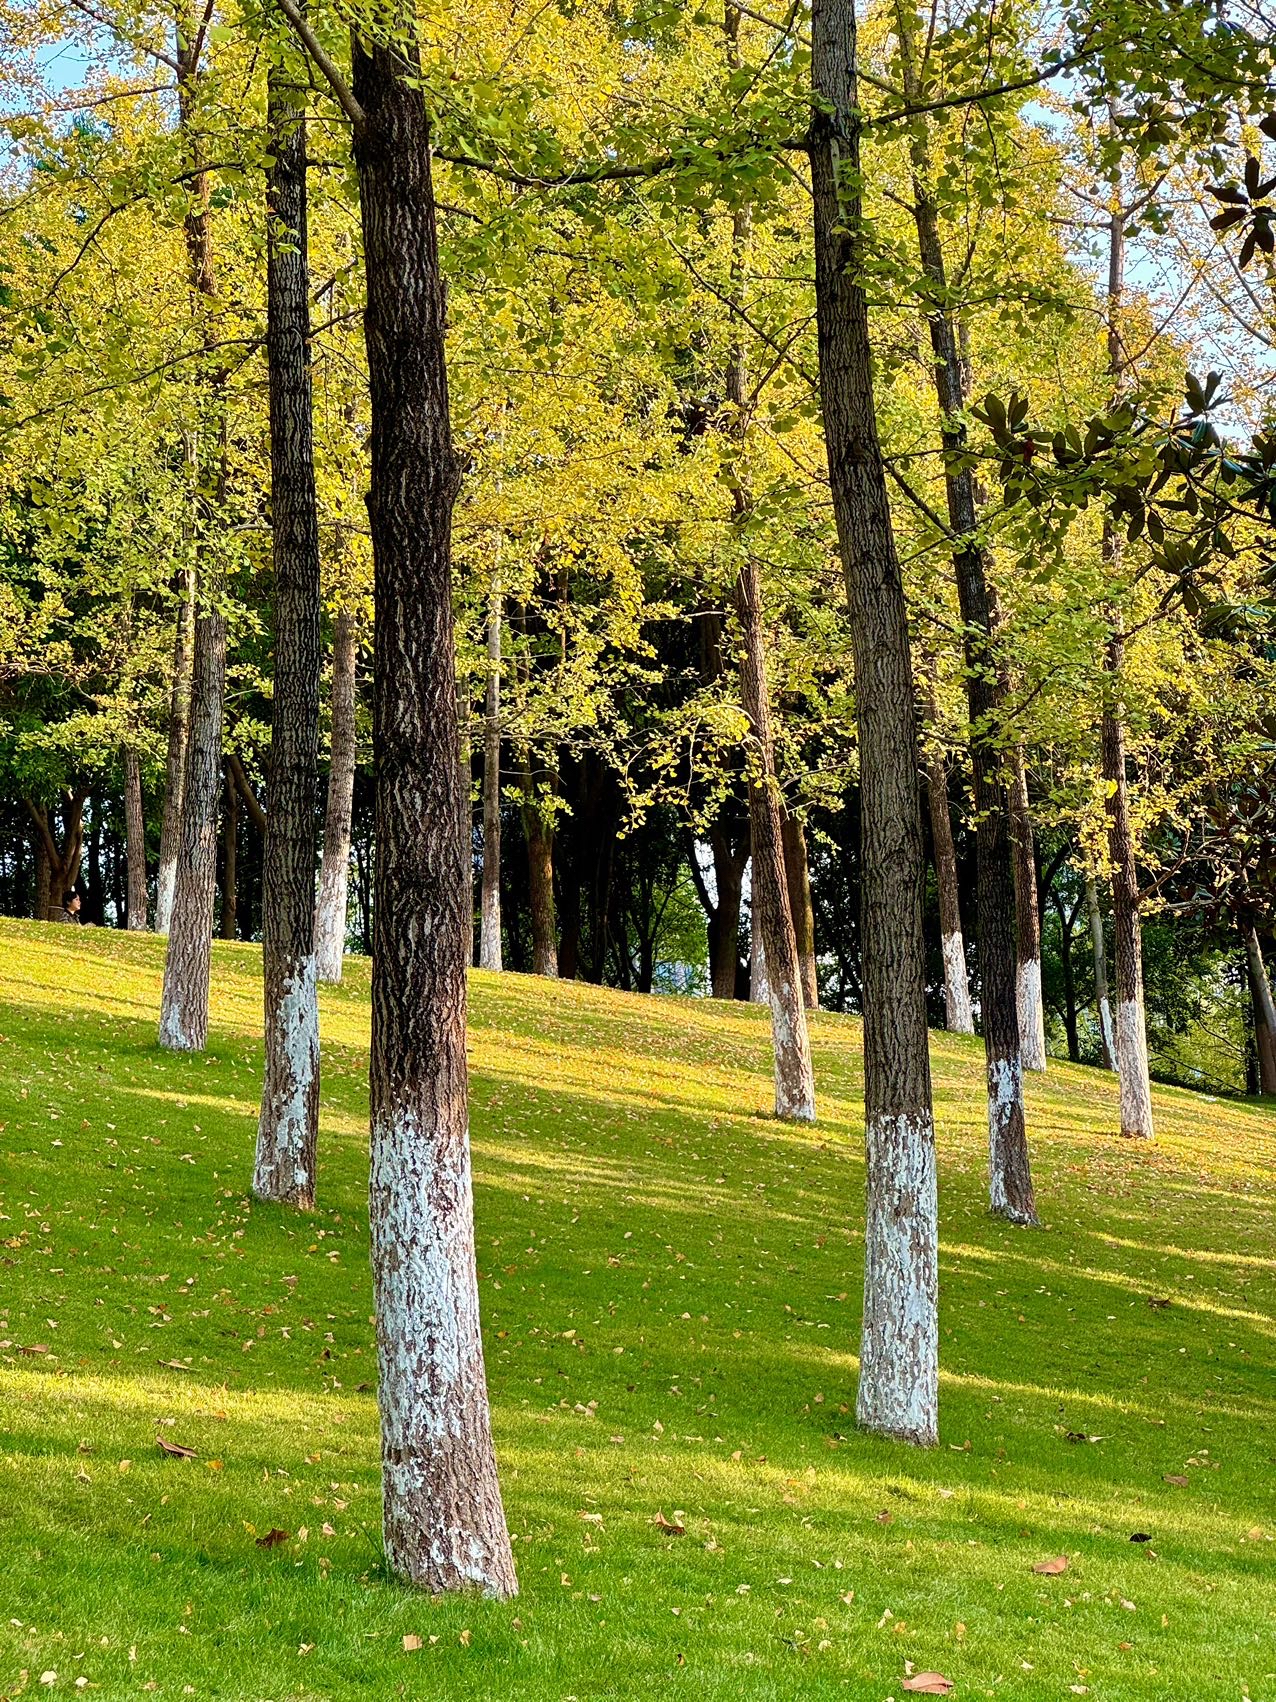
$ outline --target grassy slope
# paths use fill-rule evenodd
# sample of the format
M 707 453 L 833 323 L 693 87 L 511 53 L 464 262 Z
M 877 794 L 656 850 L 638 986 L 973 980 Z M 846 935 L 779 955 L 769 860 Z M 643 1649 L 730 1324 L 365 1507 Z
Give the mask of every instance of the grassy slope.
M 1268 1112 L 1161 1092 L 1157 1146 L 1137 1151 L 1114 1138 L 1114 1083 L 1061 1065 L 1029 1090 L 1043 1232 L 1010 1232 L 986 1217 L 978 1043 L 935 1036 L 943 1254 L 943 1443 L 924 1456 L 857 1436 L 851 1420 L 861 1273 L 858 1027 L 828 1016 L 814 1026 L 823 1122 L 810 1134 L 768 1120 L 767 1033 L 761 1012 L 476 975 L 471 1046 L 479 1249 L 496 1433 L 524 1595 L 511 1606 L 414 1598 L 381 1571 L 364 1203 L 368 966 L 325 995 L 322 1209 L 301 1221 L 247 1199 L 260 1060 L 257 951 L 217 946 L 212 1043 L 206 1057 L 162 1057 L 153 1045 L 162 953 L 156 940 L 3 922 L 0 934 L 0 1698 L 87 1678 L 101 1696 L 625 1698 L 897 1697 L 906 1661 L 949 1673 L 960 1697 L 1276 1698 L 1273 1530 L 1276 1138 Z M 199 1450 L 195 1462 L 161 1457 L 156 1432 Z M 1067 1553 L 1063 1577 L 1034 1576 L 1033 1562 Z M 680 1538 L 652 1525 L 658 1509 L 686 1523 Z M 292 1539 L 270 1551 L 253 1540 L 275 1526 Z

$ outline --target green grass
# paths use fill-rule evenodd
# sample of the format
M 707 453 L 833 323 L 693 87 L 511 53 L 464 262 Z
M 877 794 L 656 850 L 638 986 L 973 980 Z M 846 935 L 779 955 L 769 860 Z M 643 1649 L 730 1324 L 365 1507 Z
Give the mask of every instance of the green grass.
M 162 1056 L 154 1046 L 162 945 L 146 937 L 0 923 L 0 1697 L 74 1694 L 252 1699 L 387 1698 L 898 1698 L 907 1662 L 951 1676 L 959 1698 L 1276 1698 L 1276 1382 L 1272 1370 L 1276 1273 L 1276 1128 L 1267 1109 L 1158 1091 L 1159 1142 L 1139 1150 L 1115 1138 L 1115 1082 L 1062 1064 L 1030 1088 L 1034 1164 L 1045 1229 L 1013 1232 L 986 1216 L 980 1046 L 937 1034 L 933 1050 L 941 1158 L 942 1444 L 925 1454 L 858 1436 L 852 1424 L 862 1256 L 858 1024 L 825 1015 L 814 1026 L 822 1121 L 811 1133 L 769 1119 L 768 1031 L 761 1011 L 475 975 L 471 1038 L 479 1258 L 495 1430 L 523 1594 L 514 1604 L 421 1599 L 387 1579 L 381 1559 L 365 1202 L 368 965 L 324 995 L 321 1209 L 304 1220 L 248 1199 L 259 1081 L 259 953 L 248 946 L 216 947 L 212 1044 L 204 1057 Z M 157 1434 L 197 1450 L 196 1460 L 163 1457 Z M 1066 1554 L 1063 1576 L 1034 1575 L 1034 1562 Z M 657 1511 L 686 1525 L 684 1536 L 662 1534 Z M 274 1527 L 291 1539 L 270 1550 L 255 1541 Z

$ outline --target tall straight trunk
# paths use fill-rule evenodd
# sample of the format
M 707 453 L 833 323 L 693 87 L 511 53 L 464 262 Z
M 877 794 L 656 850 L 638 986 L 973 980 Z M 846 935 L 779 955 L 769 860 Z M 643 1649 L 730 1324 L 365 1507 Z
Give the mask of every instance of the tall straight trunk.
M 49 911 L 52 874 L 52 864 L 42 836 L 37 828 L 34 838 L 35 848 L 35 867 L 33 913 L 34 919 L 42 922 L 47 920 Z
M 304 84 L 279 65 L 269 78 L 268 111 L 272 161 L 267 181 L 267 329 L 274 596 L 274 687 L 267 824 L 263 860 L 263 952 L 265 1065 L 252 1188 L 255 1196 L 308 1209 L 314 1204 L 320 1075 L 317 981 L 314 940 L 319 684 L 322 664 L 320 562 L 313 451 Z
M 1095 877 L 1088 873 L 1086 879 L 1086 901 L 1092 950 L 1096 1013 L 1099 1029 L 1102 1066 L 1110 1072 L 1116 1069 L 1115 1040 L 1109 992 L 1104 924 L 1099 902 Z
M 765 952 L 760 920 L 754 898 L 754 909 L 751 917 L 749 973 L 749 1002 L 770 1006 L 770 995 Z
M 1064 1021 L 1069 1060 L 1073 1062 L 1080 1062 L 1074 965 L 1072 955 L 1073 928 L 1076 920 L 1077 906 L 1069 910 L 1067 902 L 1056 895 L 1055 902 L 1060 928 L 1060 951 L 1064 988 Z
M 175 631 L 168 729 L 166 770 L 157 879 L 155 922 L 156 933 L 165 934 L 169 931 L 180 842 L 182 806 L 190 715 L 191 671 L 196 603 L 194 574 L 184 567 L 179 574 L 179 600 Z
M 820 1008 L 813 903 L 804 823 L 785 809 L 782 814 L 782 831 L 789 898 L 798 957 L 804 1005 L 808 1011 Z
M 951 309 L 925 130 L 917 130 L 911 144 L 914 215 L 922 273 L 930 293 L 927 314 L 945 465 L 946 504 L 954 536 L 953 560 L 963 627 L 976 832 L 978 937 L 989 1122 L 989 1196 L 991 1211 L 1019 1224 L 1037 1222 L 1026 1131 L 1017 1000 L 1016 919 L 1010 832 L 1010 803 L 997 741 L 1004 696 L 1004 677 L 996 652 L 986 553 L 978 537 L 978 501 L 973 472 L 956 459 L 967 445 L 963 414 L 967 391 L 956 321 Z M 915 99 L 920 87 L 913 16 L 900 4 L 897 20 L 906 95 Z
M 948 772 L 937 737 L 937 709 L 933 684 L 927 683 L 926 696 L 931 736 L 925 740 L 925 761 L 932 848 L 937 888 L 945 985 L 946 1027 L 952 1032 L 971 1034 L 975 1033 L 960 909 L 957 865 L 948 791 Z
M 1046 1064 L 1040 925 L 1034 837 L 1029 799 L 1026 762 L 1022 745 L 1016 745 L 1012 754 L 1011 809 L 1014 855 L 1017 957 L 1016 991 L 1023 1068 L 1044 1072 Z
M 487 667 L 485 691 L 482 796 L 483 843 L 480 933 L 480 967 L 490 971 L 502 970 L 500 877 L 501 873 L 501 797 L 500 793 L 502 602 L 499 580 L 493 587 L 486 628 L 486 653 Z
M 374 678 L 376 891 L 371 1068 L 370 1227 L 379 1366 L 385 1550 L 390 1569 L 429 1591 L 474 1587 L 507 1597 L 518 1588 L 495 1465 L 480 1329 L 468 1125 L 466 990 L 469 945 L 464 901 L 450 553 L 452 512 L 461 473 L 450 434 L 445 353 L 445 300 L 437 252 L 429 122 L 414 45 L 368 46 L 352 39 L 355 96 L 363 111 L 355 135 L 367 277 L 366 335 L 372 420 L 370 513 L 377 611 Z
M 529 902 L 532 942 L 532 973 L 550 978 L 558 978 L 557 928 L 553 888 L 554 827 L 538 804 L 534 789 L 530 753 L 524 751 L 521 763 L 524 800 L 522 814 L 528 856 Z
M 812 115 L 808 140 L 814 220 L 815 282 L 821 396 L 833 508 L 848 591 L 861 774 L 863 890 L 861 904 L 867 1204 L 864 1311 L 856 1417 L 867 1430 L 930 1445 L 937 1437 L 938 1376 L 936 1163 L 926 1021 L 922 838 L 916 776 L 917 746 L 906 600 L 891 524 L 884 463 L 877 435 L 867 301 L 860 275 L 863 256 L 856 14 L 854 0 L 813 0 L 811 20 Z
M 197 603 L 192 649 L 191 702 L 177 864 L 169 924 L 159 1028 L 159 1045 L 174 1050 L 202 1050 L 207 1038 L 212 925 L 215 890 L 217 809 L 221 778 L 221 746 L 225 691 L 226 625 L 212 562 L 216 530 L 223 525 L 226 488 L 226 427 L 222 394 L 224 379 L 214 348 L 210 312 L 217 296 L 211 240 L 210 185 L 194 113 L 198 79 L 198 34 L 192 34 L 188 22 L 178 27 L 176 63 L 180 128 L 193 171 L 185 232 L 189 280 L 195 309 L 202 310 L 206 368 L 202 376 L 203 402 L 219 465 L 215 478 L 196 477 L 200 493 L 195 502 L 195 535 Z
M 330 761 L 319 894 L 315 910 L 315 951 L 317 975 L 322 982 L 341 982 L 347 927 L 352 811 L 356 757 L 356 677 L 358 638 L 354 609 L 345 605 L 338 614 L 334 636 L 331 718 Z
M 732 1000 L 736 997 L 739 968 L 739 933 L 743 894 L 743 877 L 748 858 L 748 838 L 738 846 L 723 828 L 715 824 L 709 828 L 707 836 L 713 860 L 716 900 L 709 916 L 708 938 L 712 998 Z
M 1116 1052 L 1119 1080 L 1121 1134 L 1129 1138 L 1150 1139 L 1154 1136 L 1146 1039 L 1140 909 L 1135 848 L 1128 799 L 1124 720 L 1120 698 L 1125 644 L 1122 615 L 1114 608 L 1106 650 L 1101 727 L 1102 769 L 1108 792 L 1107 807 L 1110 858 L 1112 863 L 1113 923 L 1116 993 Z M 1124 359 L 1119 321 L 1123 298 L 1126 214 L 1118 205 L 1110 215 L 1107 308 L 1108 370 L 1115 396 L 1120 394 L 1124 376 Z M 1102 542 L 1103 557 L 1109 576 L 1115 576 L 1120 564 L 1120 542 L 1109 518 L 1105 517 Z
M 237 851 L 240 795 L 236 787 L 233 771 L 227 763 L 222 811 L 221 897 L 219 927 L 220 938 L 233 941 L 237 936 L 238 880 Z
M 471 684 L 468 672 L 458 666 L 456 678 L 455 695 L 458 736 L 458 763 L 462 803 L 461 837 L 462 845 L 465 914 L 468 919 L 467 963 L 472 965 L 474 954 L 474 839 L 472 709 Z
M 126 856 L 127 862 L 127 926 L 129 931 L 147 931 L 148 899 L 145 830 L 140 764 L 135 746 L 125 745 L 123 752 Z
M 1251 994 L 1260 1091 L 1264 1094 L 1276 1094 L 1276 1008 L 1258 934 L 1251 922 L 1243 928 L 1248 980 Z
M 733 593 L 740 636 L 739 677 L 742 706 L 749 723 L 752 745 L 747 774 L 752 870 L 751 892 L 754 975 L 751 998 L 768 1002 L 771 1011 L 775 1113 L 778 1118 L 810 1122 L 815 1121 L 815 1085 L 784 851 L 781 802 L 776 776 L 766 655 L 761 573 L 748 536 L 751 501 L 743 480 L 737 475 L 733 491 L 734 521 L 739 534 L 741 561 Z M 732 411 L 727 428 L 743 448 L 748 424 L 748 379 L 743 347 L 737 344 L 730 353 L 726 379 L 727 399 Z M 734 214 L 731 264 L 733 293 L 742 296 L 750 232 L 750 209 L 741 205 Z M 738 35 L 740 15 L 735 5 L 728 5 L 726 16 L 728 63 L 731 70 L 739 70 Z

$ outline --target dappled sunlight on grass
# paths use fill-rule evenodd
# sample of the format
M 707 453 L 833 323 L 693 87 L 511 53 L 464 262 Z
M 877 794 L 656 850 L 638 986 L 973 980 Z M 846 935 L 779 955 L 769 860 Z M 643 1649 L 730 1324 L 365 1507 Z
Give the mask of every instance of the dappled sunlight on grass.
M 723 1700 L 898 1696 L 905 1661 L 949 1672 L 961 1697 L 1068 1698 L 1076 1685 L 1108 1702 L 1276 1696 L 1271 1544 L 1276 1138 L 1270 1112 L 1156 1092 L 1161 1140 L 1147 1148 L 1118 1140 L 1114 1078 L 1064 1065 L 1028 1085 L 1042 1232 L 1016 1231 L 986 1215 L 982 1049 L 973 1039 L 932 1037 L 941 1188 L 942 1445 L 921 1455 L 857 1434 L 853 1415 L 863 1266 L 859 1024 L 827 1013 L 813 1023 L 821 1118 L 812 1130 L 771 1118 L 767 1012 L 755 1007 L 624 995 L 513 976 L 472 977 L 470 1042 L 478 1256 L 493 1419 L 523 1592 L 515 1605 L 421 1601 L 386 1578 L 380 1560 L 376 1416 L 365 1208 L 369 965 L 356 959 L 321 999 L 324 1066 L 319 1209 L 301 1218 L 247 1197 L 260 1071 L 260 956 L 251 946 L 214 946 L 213 1034 L 205 1057 L 164 1056 L 153 1045 L 163 947 L 145 937 L 0 923 L 0 1359 L 6 1415 L 0 1451 L 0 1697 L 55 1670 L 57 1695 L 84 1675 L 104 1698 L 155 1694 L 276 1702 L 380 1696 Z M 196 1451 L 194 1460 L 164 1456 L 156 1435 Z M 1066 1554 L 1061 1577 L 1031 1569 Z

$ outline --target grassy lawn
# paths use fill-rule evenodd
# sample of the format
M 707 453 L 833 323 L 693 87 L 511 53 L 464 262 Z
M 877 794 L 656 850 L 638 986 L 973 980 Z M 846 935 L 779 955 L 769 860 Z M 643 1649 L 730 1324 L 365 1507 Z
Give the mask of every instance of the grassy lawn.
M 163 955 L 156 939 L 0 922 L 0 1696 L 291 1698 L 899 1698 L 908 1666 L 947 1673 L 959 1698 L 1276 1699 L 1276 1125 L 1269 1110 L 1158 1091 L 1159 1142 L 1143 1151 L 1117 1140 L 1114 1080 L 1059 1064 L 1029 1089 L 1041 1232 L 1009 1231 L 986 1216 L 980 1044 L 936 1034 L 933 1049 L 941 1163 L 943 1440 L 924 1455 L 860 1437 L 852 1424 L 862 1258 L 858 1024 L 825 1015 L 814 1026 L 821 1126 L 799 1133 L 769 1119 L 768 1029 L 762 1011 L 475 974 L 470 1055 L 481 1288 L 497 1444 L 523 1594 L 514 1604 L 420 1599 L 389 1581 L 381 1564 L 365 1195 L 368 965 L 324 993 L 321 1209 L 301 1220 L 248 1198 L 260 1068 L 259 953 L 248 945 L 215 948 L 212 1044 L 204 1057 L 163 1056 L 154 1045 Z M 164 1455 L 156 1436 L 197 1452 L 194 1459 Z M 1068 1570 L 1045 1577 L 1033 1565 L 1060 1555 Z

